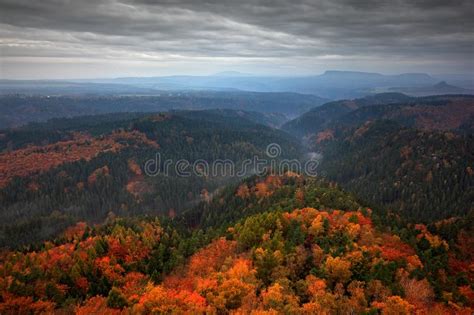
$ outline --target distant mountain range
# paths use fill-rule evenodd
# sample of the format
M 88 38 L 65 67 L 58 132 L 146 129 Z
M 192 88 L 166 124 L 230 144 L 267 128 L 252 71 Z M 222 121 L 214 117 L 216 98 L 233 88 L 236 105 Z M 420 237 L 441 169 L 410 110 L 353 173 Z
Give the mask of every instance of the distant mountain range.
M 264 92 L 293 92 L 316 95 L 332 99 L 358 97 L 368 94 L 375 88 L 404 87 L 420 87 L 435 84 L 438 80 L 428 75 L 416 73 L 395 75 L 384 75 L 376 73 L 341 71 L 327 71 L 321 75 L 298 77 L 276 77 L 254 76 L 237 73 L 224 73 L 208 76 L 182 76 L 135 78 L 122 78 L 92 81 L 96 83 L 109 84 L 122 84 L 150 89 L 179 89 L 183 90 L 190 89 L 237 90 Z
M 404 93 L 409 95 L 418 96 L 440 95 L 455 94 L 474 94 L 472 90 L 465 89 L 463 88 L 451 85 L 444 81 L 442 81 L 434 85 L 429 86 L 413 87 L 398 87 L 390 88 L 389 91 Z
M 321 75 L 307 76 L 258 76 L 232 71 L 227 71 L 207 76 L 189 76 L 185 75 L 156 77 L 128 77 L 109 79 L 99 79 L 56 81 L 22 81 L 0 80 L 0 94 L 13 94 L 67 95 L 100 94 L 104 95 L 117 94 L 156 95 L 171 90 L 187 91 L 192 90 L 273 92 L 291 92 L 316 95 L 324 98 L 335 99 L 354 98 L 387 91 L 401 92 L 413 95 L 450 94 L 456 93 L 468 94 L 472 93 L 471 86 L 456 87 L 448 83 L 440 83 L 440 78 L 436 78 L 424 73 L 408 73 L 396 75 L 385 75 L 376 73 L 345 71 L 327 71 Z M 458 77 L 455 82 L 463 82 Z

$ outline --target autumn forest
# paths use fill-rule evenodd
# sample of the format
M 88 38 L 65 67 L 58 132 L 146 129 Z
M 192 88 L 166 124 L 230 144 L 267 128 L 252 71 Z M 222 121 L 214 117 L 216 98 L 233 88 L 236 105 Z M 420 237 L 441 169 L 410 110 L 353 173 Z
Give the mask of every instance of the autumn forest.
M 473 162 L 472 116 L 458 114 L 460 103 L 466 112 L 472 112 L 474 104 L 470 96 L 414 98 L 392 93 L 327 104 L 317 107 L 277 129 L 280 116 L 226 109 L 156 113 L 105 114 L 53 120 L 3 130 L 0 139 L 0 198 L 2 202 L 0 240 L 3 247 L 0 266 L 0 314 L 74 313 L 79 314 L 137 314 L 190 313 L 228 314 L 471 314 L 474 307 L 473 198 L 474 177 Z M 209 160 L 230 159 L 239 163 L 254 155 L 268 159 L 268 143 L 279 143 L 282 158 L 303 159 L 309 151 L 322 154 L 317 177 L 292 168 L 280 174 L 269 168 L 262 174 L 247 173 L 244 178 L 226 175 L 181 177 L 177 173 L 148 176 L 144 163 L 158 151 L 165 157 Z M 452 113 L 451 122 L 440 124 L 445 108 Z

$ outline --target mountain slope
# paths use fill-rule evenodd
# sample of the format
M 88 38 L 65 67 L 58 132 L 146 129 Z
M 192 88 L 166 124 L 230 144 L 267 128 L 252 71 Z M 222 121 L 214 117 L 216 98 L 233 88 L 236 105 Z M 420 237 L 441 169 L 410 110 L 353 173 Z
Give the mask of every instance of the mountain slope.
M 310 150 L 320 153 L 323 157 L 319 170 L 330 179 L 338 182 L 345 188 L 363 198 L 378 205 L 382 205 L 415 222 L 430 222 L 455 216 L 463 216 L 472 211 L 474 179 L 472 169 L 474 163 L 472 125 L 474 114 L 474 98 L 470 96 L 436 96 L 416 98 L 395 94 L 381 94 L 373 97 L 325 104 L 284 125 L 283 128 L 299 136 L 305 135 Z
M 48 312 L 57 311 L 76 314 L 133 312 L 138 314 L 161 313 L 235 313 L 268 312 L 273 314 L 296 313 L 385 313 L 408 314 L 413 312 L 472 313 L 472 270 L 462 268 L 474 259 L 465 248 L 455 242 L 451 245 L 421 225 L 405 230 L 403 239 L 393 233 L 376 228 L 376 217 L 372 217 L 372 210 L 359 206 L 352 198 L 331 185 L 292 174 L 280 177 L 254 178 L 238 185 L 232 197 L 247 209 L 263 204 L 271 205 L 272 211 L 241 213 L 241 220 L 229 229 L 216 221 L 207 229 L 185 230 L 173 227 L 173 223 L 156 219 L 136 220 L 112 219 L 105 225 L 92 229 L 81 223 L 66 232 L 63 237 L 35 252 L 7 252 L 2 255 L 0 267 L 2 278 L 0 309 L 1 313 L 24 312 Z M 212 200 L 211 204 L 227 204 L 225 193 Z M 345 211 L 334 209 L 330 205 L 344 204 L 352 209 Z M 463 243 L 472 242 L 472 237 L 462 236 Z M 448 252 L 452 245 L 458 250 Z M 241 189 L 242 185 L 247 185 L 248 191 Z
M 455 216 L 463 216 L 473 210 L 474 198 L 474 172 L 471 167 L 474 163 L 474 139 L 472 135 L 466 136 L 445 132 L 420 131 L 412 129 L 402 128 L 392 121 L 376 121 L 340 134 L 331 140 L 323 141 L 320 146 L 324 156 L 320 169 L 325 172 L 327 177 L 338 182 L 344 187 L 359 196 L 376 204 L 382 204 L 414 222 L 430 222 Z
M 241 166 L 244 160 L 266 157 L 266 147 L 271 143 L 278 143 L 282 149 L 281 158 L 297 158 L 301 151 L 298 141 L 282 132 L 253 122 L 237 113 L 232 115 L 227 111 L 222 116 L 218 110 L 211 115 L 207 113 L 147 114 L 134 114 L 127 118 L 127 114 L 81 117 L 58 123 L 37 124 L 5 132 L 0 143 L 4 151 L 0 155 L 0 218 L 0 246 L 16 246 L 50 237 L 62 229 L 78 221 L 102 222 L 111 211 L 124 217 L 146 213 L 175 215 L 181 211 L 192 206 L 221 186 L 238 179 L 237 172 L 244 171 L 240 176 L 254 172 L 251 168 Z M 216 160 L 231 160 L 234 164 L 233 174 L 224 169 L 210 168 Z M 210 177 L 192 168 L 196 160 L 208 161 Z M 175 165 L 182 159 L 190 162 L 184 171 L 189 172 L 191 176 L 181 176 Z M 147 174 L 145 168 L 147 162 L 157 167 L 153 174 Z M 165 166 L 165 161 L 170 161 L 172 166 Z
M 209 123 L 213 123 L 215 121 L 224 117 L 228 118 L 230 123 L 234 117 L 237 121 L 241 121 L 244 119 L 249 120 L 250 122 L 259 124 L 271 127 L 276 128 L 283 124 L 287 119 L 284 114 L 276 113 L 264 113 L 252 111 L 247 111 L 224 109 L 208 109 L 210 110 L 187 111 L 170 111 L 173 113 L 182 117 L 199 118 L 203 120 L 207 120 Z
M 332 122 L 337 122 L 338 118 L 350 113 L 349 117 L 351 117 L 352 113 L 358 109 L 368 106 L 385 105 L 399 103 L 405 103 L 413 101 L 413 98 L 399 93 L 383 93 L 354 100 L 343 100 L 334 102 L 330 102 L 316 108 L 314 108 L 295 119 L 286 123 L 282 127 L 282 129 L 298 136 L 306 136 L 313 135 L 327 128 Z
M 454 130 L 467 129 L 474 116 L 474 96 L 466 95 L 448 95 L 421 97 L 417 98 L 397 93 L 383 93 L 358 99 L 331 102 L 311 110 L 297 118 L 284 124 L 281 128 L 298 136 L 311 136 L 327 129 L 335 130 L 358 126 L 366 122 L 381 119 L 387 119 L 396 121 L 404 126 L 428 130 Z

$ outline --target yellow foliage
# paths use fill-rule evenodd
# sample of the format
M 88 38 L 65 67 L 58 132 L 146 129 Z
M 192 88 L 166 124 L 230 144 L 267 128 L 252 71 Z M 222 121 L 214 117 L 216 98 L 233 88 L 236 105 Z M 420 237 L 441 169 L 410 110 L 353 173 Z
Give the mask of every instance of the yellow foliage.
M 374 306 L 381 309 L 381 310 L 382 315 L 407 315 L 412 313 L 413 307 L 412 305 L 403 299 L 399 296 L 391 296 L 383 303 L 373 303 L 373 307 Z
M 238 309 L 243 303 L 244 299 L 252 298 L 254 294 L 255 288 L 251 285 L 235 278 L 224 280 L 222 284 L 217 288 L 215 295 L 208 297 L 210 304 L 215 306 L 219 310 L 226 310 Z
M 314 220 L 313 220 L 309 229 L 309 233 L 315 236 L 316 236 L 323 232 L 323 218 L 321 214 L 318 214 Z
M 251 261 L 244 259 L 238 259 L 230 269 L 226 273 L 229 278 L 232 278 L 248 282 L 256 282 L 255 275 L 256 271 L 252 268 L 251 263 Z
M 352 239 L 354 239 L 358 237 L 360 233 L 361 229 L 360 225 L 358 224 L 353 223 L 349 223 L 347 226 L 347 231 Z
M 328 275 L 332 280 L 337 281 L 344 283 L 348 281 L 352 274 L 350 270 L 351 264 L 349 261 L 346 261 L 339 257 L 334 258 L 331 256 L 329 256 L 326 261 L 325 267 L 328 274 Z
M 265 309 L 271 309 L 275 310 L 284 311 L 284 310 L 289 311 L 294 310 L 298 308 L 298 298 L 289 292 L 287 292 L 279 283 L 275 283 L 262 293 L 262 299 Z

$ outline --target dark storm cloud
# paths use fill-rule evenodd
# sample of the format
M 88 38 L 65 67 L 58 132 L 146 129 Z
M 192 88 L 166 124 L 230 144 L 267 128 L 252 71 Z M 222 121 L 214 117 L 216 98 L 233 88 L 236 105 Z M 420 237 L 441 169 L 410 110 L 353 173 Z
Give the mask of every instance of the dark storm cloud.
M 302 0 L 286 1 L 231 1 L 225 0 L 191 1 L 111 0 L 48 0 L 38 1 L 16 0 L 0 0 L 1 21 L 0 42 L 3 67 L 8 67 L 9 58 L 16 61 L 38 58 L 77 58 L 95 60 L 122 60 L 152 62 L 205 62 L 225 63 L 231 61 L 261 63 L 271 62 L 285 64 L 297 69 L 304 69 L 304 63 L 325 59 L 332 65 L 338 65 L 337 61 L 359 63 L 370 66 L 374 70 L 384 62 L 392 60 L 410 65 L 419 64 L 465 69 L 472 66 L 474 31 L 473 6 L 472 1 L 454 0 L 427 0 L 361 1 L 355 0 L 333 1 L 329 0 L 317 1 Z

